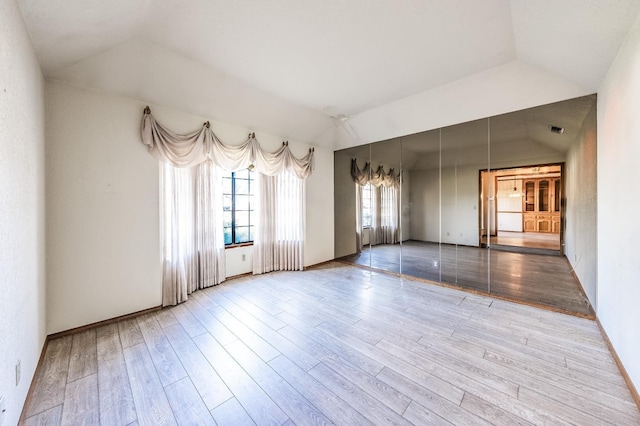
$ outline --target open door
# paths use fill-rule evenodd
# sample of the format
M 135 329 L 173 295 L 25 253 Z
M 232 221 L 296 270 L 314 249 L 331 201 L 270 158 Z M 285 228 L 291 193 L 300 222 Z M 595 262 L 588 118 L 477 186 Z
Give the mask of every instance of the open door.
M 562 214 L 562 164 L 550 164 L 485 171 L 480 172 L 481 201 L 480 218 L 481 246 L 521 252 L 534 252 L 546 254 L 561 254 Z

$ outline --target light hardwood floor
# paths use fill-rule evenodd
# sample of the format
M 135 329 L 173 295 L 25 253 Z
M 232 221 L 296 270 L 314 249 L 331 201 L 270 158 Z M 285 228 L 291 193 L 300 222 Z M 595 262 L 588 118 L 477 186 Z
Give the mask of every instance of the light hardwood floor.
M 185 304 L 49 341 L 25 410 L 27 424 L 180 425 L 277 425 L 458 424 L 462 425 L 519 424 L 639 425 L 640 413 L 593 321 L 371 271 L 339 263 L 331 263 L 302 272 L 283 272 L 237 278 L 215 287 L 194 293 Z

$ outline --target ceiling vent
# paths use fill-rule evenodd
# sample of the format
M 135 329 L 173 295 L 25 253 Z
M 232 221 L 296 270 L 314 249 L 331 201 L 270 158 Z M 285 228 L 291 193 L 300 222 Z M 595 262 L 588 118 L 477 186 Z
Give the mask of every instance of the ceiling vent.
M 563 134 L 565 129 L 562 127 L 551 125 L 549 126 L 550 132 L 558 134 Z

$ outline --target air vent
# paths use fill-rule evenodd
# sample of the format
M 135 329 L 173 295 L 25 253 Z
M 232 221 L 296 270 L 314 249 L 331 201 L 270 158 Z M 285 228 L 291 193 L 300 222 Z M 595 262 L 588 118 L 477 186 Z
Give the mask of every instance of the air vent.
M 566 130 L 562 127 L 551 125 L 549 127 L 551 133 L 561 134 L 565 132 L 563 131 Z

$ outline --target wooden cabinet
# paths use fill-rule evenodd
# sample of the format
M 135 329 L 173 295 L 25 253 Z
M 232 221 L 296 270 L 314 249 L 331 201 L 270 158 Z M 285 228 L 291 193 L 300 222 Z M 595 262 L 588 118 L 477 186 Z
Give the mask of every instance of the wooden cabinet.
M 523 216 L 523 228 L 524 232 L 537 232 L 537 230 L 536 219 L 537 219 L 535 214 L 527 213 L 526 212 Z
M 544 178 L 526 179 L 523 182 L 523 189 L 524 193 L 523 202 L 523 226 L 524 232 L 560 233 L 560 225 L 561 193 L 559 177 Z

